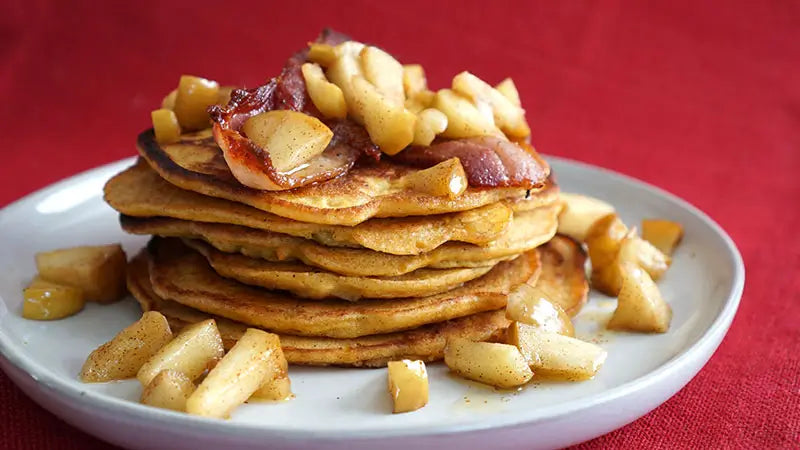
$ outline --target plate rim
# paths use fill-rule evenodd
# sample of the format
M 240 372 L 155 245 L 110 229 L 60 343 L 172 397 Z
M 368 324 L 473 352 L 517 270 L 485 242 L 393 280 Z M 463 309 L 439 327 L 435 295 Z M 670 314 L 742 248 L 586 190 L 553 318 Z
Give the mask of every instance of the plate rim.
M 206 432 L 233 433 L 245 433 L 249 436 L 276 435 L 283 439 L 343 440 L 446 435 L 512 427 L 546 421 L 553 421 L 581 410 L 608 403 L 659 383 L 680 371 L 684 366 L 708 353 L 707 360 L 698 368 L 698 373 L 713 354 L 726 333 L 738 309 L 745 284 L 745 266 L 741 255 L 734 241 L 720 225 L 704 212 L 689 202 L 665 190 L 632 176 L 576 160 L 545 154 L 547 160 L 575 166 L 582 170 L 598 171 L 616 181 L 642 189 L 665 199 L 677 207 L 686 210 L 714 232 L 721 240 L 734 269 L 732 281 L 724 295 L 724 303 L 711 324 L 698 339 L 681 352 L 649 372 L 623 384 L 585 397 L 569 401 L 541 411 L 525 414 L 511 411 L 492 415 L 490 420 L 478 421 L 447 425 L 430 425 L 401 429 L 389 427 L 379 427 L 367 430 L 294 430 L 262 424 L 244 423 L 205 418 L 151 407 L 92 391 L 76 389 L 26 355 L 22 348 L 14 344 L 4 330 L 0 327 L 0 356 L 42 385 L 80 406 L 90 407 L 99 413 L 111 413 L 137 420 L 141 424 L 175 425 L 187 430 L 201 429 Z M 135 162 L 134 156 L 88 169 L 30 193 L 0 209 L 0 223 L 23 205 L 36 197 L 42 197 L 101 172 L 122 168 Z M 715 347 L 709 350 L 704 348 L 710 344 Z

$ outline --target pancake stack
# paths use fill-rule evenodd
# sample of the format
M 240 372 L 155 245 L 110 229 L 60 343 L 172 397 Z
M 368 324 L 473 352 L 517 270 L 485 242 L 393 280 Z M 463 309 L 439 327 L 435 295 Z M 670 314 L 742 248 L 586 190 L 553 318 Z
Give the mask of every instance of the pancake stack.
M 540 285 L 567 312 L 574 315 L 585 301 L 584 255 L 579 245 L 556 234 L 560 206 L 557 187 L 550 177 L 541 188 L 530 190 L 509 187 L 470 189 L 454 199 L 410 190 L 404 180 L 417 170 L 385 159 L 358 164 L 346 174 L 333 180 L 286 191 L 262 191 L 244 187 L 233 177 L 209 130 L 183 135 L 175 144 L 159 145 L 150 130 L 138 136 L 139 161 L 107 182 L 104 199 L 121 214 L 121 227 L 129 233 L 155 236 L 129 266 L 128 286 L 144 310 L 162 311 L 175 329 L 214 316 L 228 347 L 250 326 L 278 333 L 290 364 L 380 367 L 390 360 L 409 358 L 431 361 L 441 359 L 447 338 L 458 336 L 482 341 L 500 338 L 508 325 L 504 311 L 509 292 L 524 283 Z

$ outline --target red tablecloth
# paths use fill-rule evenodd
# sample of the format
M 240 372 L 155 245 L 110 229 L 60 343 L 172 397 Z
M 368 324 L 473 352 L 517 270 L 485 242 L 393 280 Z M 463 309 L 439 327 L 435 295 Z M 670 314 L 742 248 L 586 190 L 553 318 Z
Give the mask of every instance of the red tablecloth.
M 533 141 L 541 152 L 574 158 L 630 174 L 671 191 L 705 210 L 734 237 L 747 264 L 747 285 L 739 313 L 725 341 L 705 369 L 687 387 L 661 407 L 631 425 L 589 443 L 582 448 L 701 448 L 718 447 L 771 448 L 800 446 L 800 187 L 800 3 L 788 1 L 710 2 L 568 1 L 537 4 L 496 2 L 359 2 L 261 1 L 229 7 L 228 2 L 188 2 L 183 6 L 167 6 L 159 2 L 81 2 L 12 0 L 0 6 L 0 121 L 2 128 L 0 175 L 0 206 L 75 172 L 134 154 L 134 135 L 149 124 L 149 113 L 183 73 L 203 75 L 225 83 L 253 86 L 275 74 L 287 56 L 327 24 L 388 49 L 403 61 L 424 63 L 432 86 L 444 86 L 454 74 L 466 68 L 493 82 L 512 75 L 520 89 L 533 129 Z M 11 449 L 74 449 L 107 448 L 103 443 L 70 428 L 26 398 L 0 374 L 0 447 Z

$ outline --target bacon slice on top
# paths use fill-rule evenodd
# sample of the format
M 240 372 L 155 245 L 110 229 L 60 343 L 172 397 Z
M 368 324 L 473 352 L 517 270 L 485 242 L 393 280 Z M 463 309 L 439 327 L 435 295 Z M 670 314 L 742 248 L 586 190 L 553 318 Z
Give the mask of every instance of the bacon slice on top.
M 273 165 L 268 152 L 258 146 L 241 133 L 241 128 L 249 118 L 267 111 L 279 109 L 299 111 L 318 117 L 319 113 L 309 99 L 301 69 L 302 64 L 307 61 L 307 49 L 292 56 L 278 77 L 257 88 L 248 90 L 240 89 L 233 92 L 227 107 L 212 106 L 209 110 L 213 124 L 213 137 L 222 150 L 226 162 L 234 176 L 240 183 L 253 188 L 273 191 L 290 189 L 335 178 L 347 172 L 363 154 L 378 157 L 379 151 L 362 127 L 349 120 L 330 121 L 326 123 L 335 135 L 324 152 L 299 167 L 287 172 L 279 172 Z M 346 36 L 326 30 L 317 41 L 333 45 L 347 40 Z
M 491 136 L 482 136 L 455 140 L 444 140 L 427 147 L 418 146 L 408 148 L 393 157 L 395 161 L 417 167 L 427 168 L 457 156 L 464 169 L 470 187 L 522 187 L 528 189 L 543 185 L 549 173 L 549 166 L 536 155 L 532 148 L 522 148 L 528 144 L 512 142 Z

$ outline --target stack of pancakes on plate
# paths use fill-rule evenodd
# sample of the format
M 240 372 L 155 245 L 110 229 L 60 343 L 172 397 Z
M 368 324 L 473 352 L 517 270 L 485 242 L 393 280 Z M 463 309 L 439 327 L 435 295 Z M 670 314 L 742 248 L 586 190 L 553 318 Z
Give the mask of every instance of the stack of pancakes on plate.
M 258 327 L 279 334 L 289 363 L 317 365 L 380 366 L 393 359 L 410 358 L 431 361 L 441 359 L 447 338 L 458 336 L 485 341 L 500 338 L 508 325 L 504 310 L 509 292 L 523 283 L 536 284 L 552 293 L 551 299 L 573 315 L 585 301 L 584 255 L 578 244 L 556 234 L 560 205 L 557 187 L 550 177 L 533 190 L 506 187 L 469 189 L 457 197 L 434 196 L 409 189 L 402 179 L 416 169 L 384 160 L 360 163 L 343 176 L 325 182 L 285 191 L 262 191 L 243 186 L 232 175 L 209 130 L 183 135 L 178 143 L 159 145 L 150 130 L 138 136 L 139 162 L 111 179 L 105 187 L 105 200 L 121 214 L 121 225 L 126 232 L 155 236 L 129 267 L 128 286 L 144 310 L 161 311 L 175 328 L 212 317 L 216 319 L 226 345 L 231 346 L 247 327 Z M 546 174 L 550 169 L 539 159 Z

